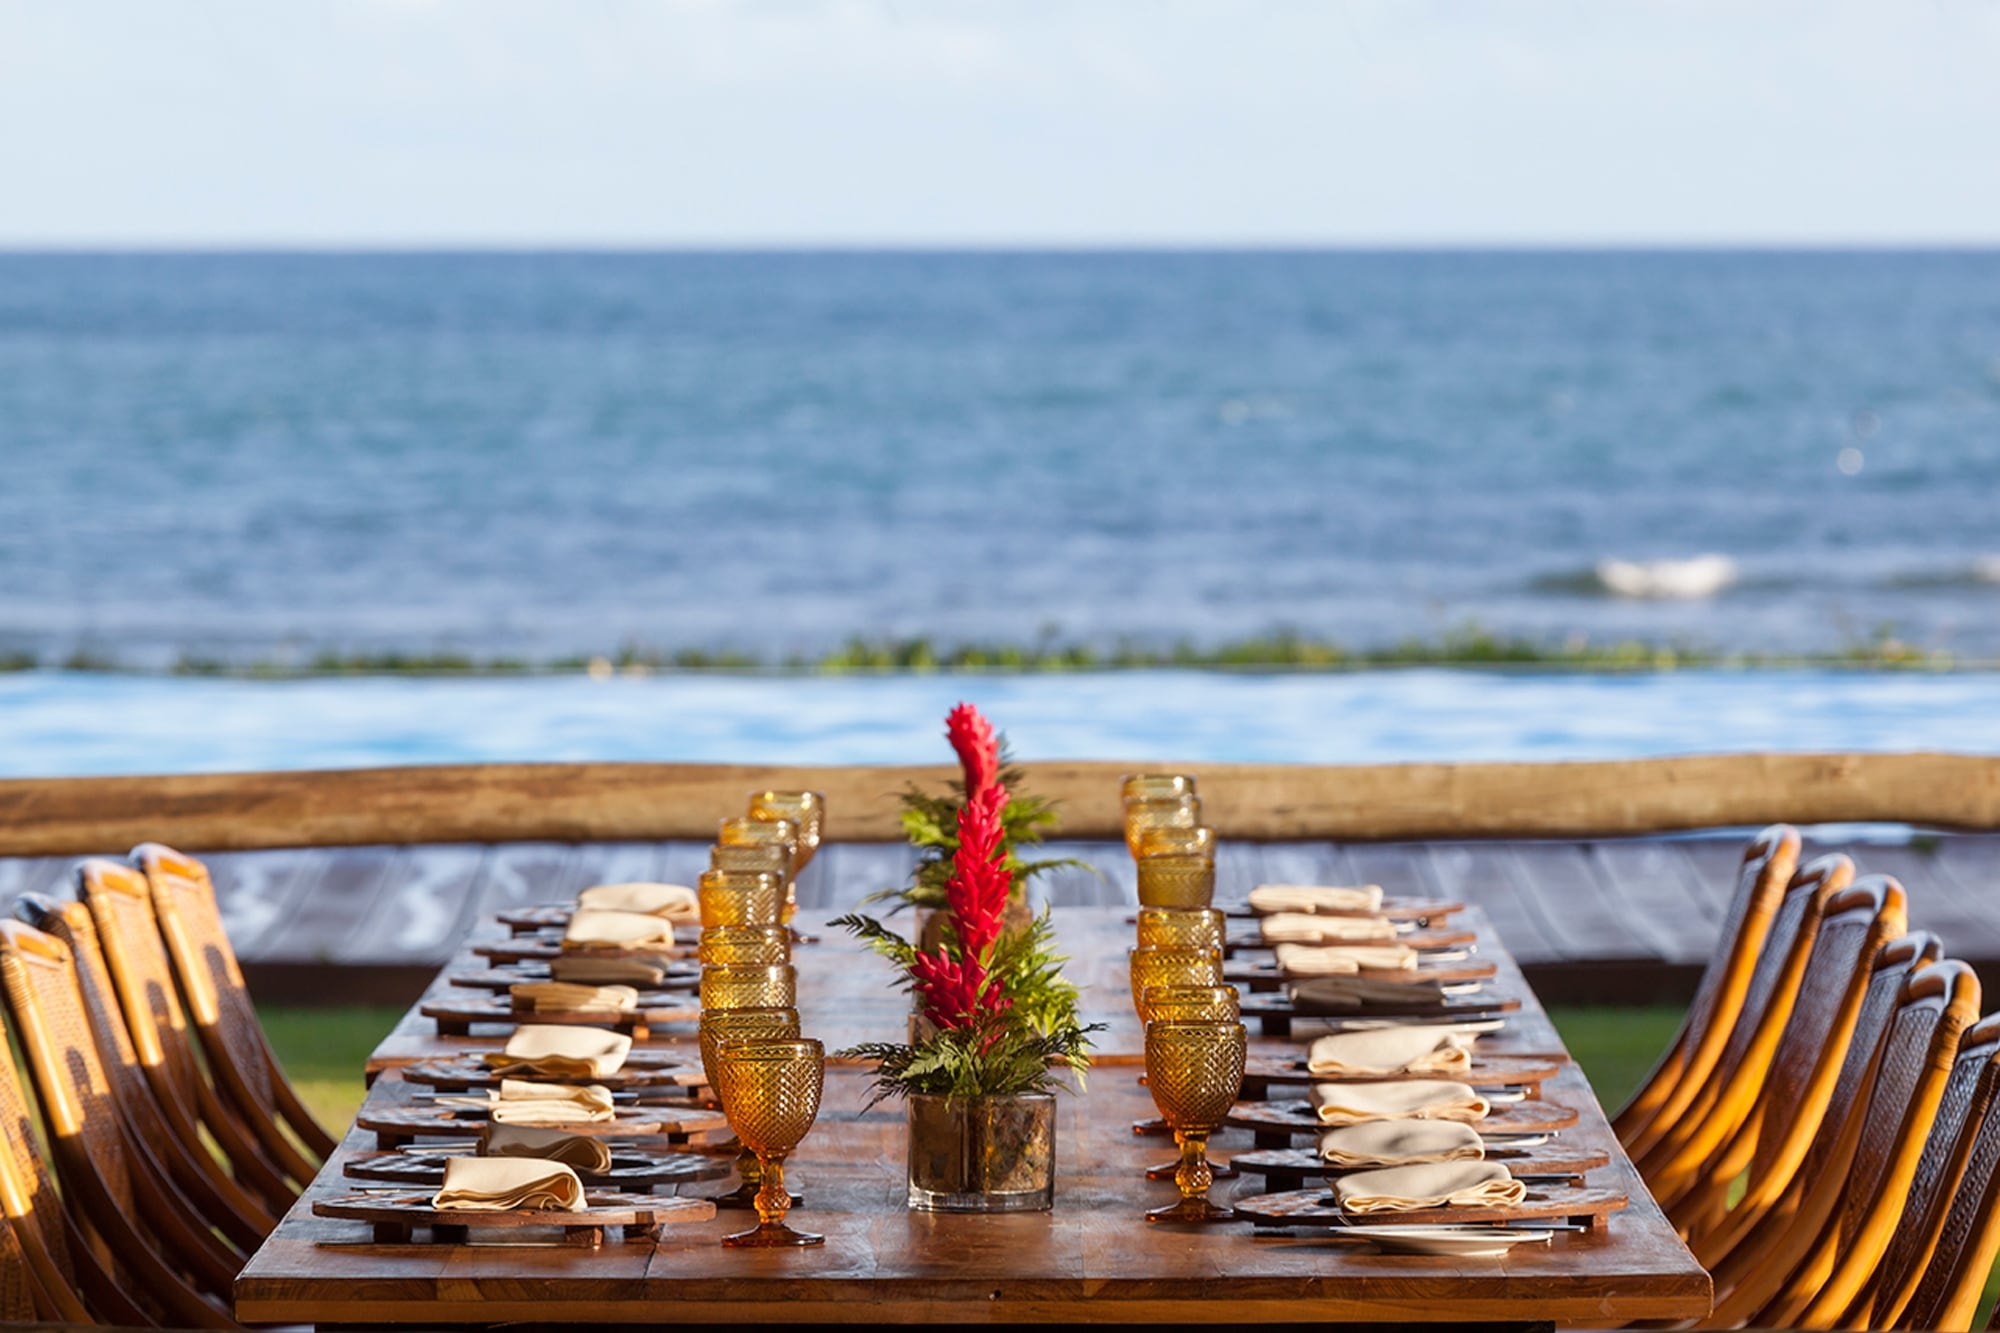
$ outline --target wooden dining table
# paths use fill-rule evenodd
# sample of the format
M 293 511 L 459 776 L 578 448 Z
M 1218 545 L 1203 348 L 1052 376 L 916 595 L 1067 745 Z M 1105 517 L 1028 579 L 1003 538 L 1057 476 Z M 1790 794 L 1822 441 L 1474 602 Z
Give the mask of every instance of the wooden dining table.
M 1247 1222 L 1197 1228 L 1148 1225 L 1143 1213 L 1175 1198 L 1173 1183 L 1145 1179 L 1145 1169 L 1173 1156 L 1171 1140 L 1134 1134 L 1133 1123 L 1154 1113 L 1140 1076 L 1144 1045 L 1125 978 L 1131 908 L 1061 908 L 1056 933 L 1084 995 L 1085 1020 L 1104 1023 L 1089 1076 L 1059 1100 L 1056 1201 L 1052 1213 L 971 1216 L 907 1210 L 904 1111 L 894 1101 L 870 1105 L 871 1072 L 862 1063 L 830 1060 L 819 1120 L 787 1165 L 787 1182 L 805 1199 L 789 1220 L 826 1237 L 823 1247 L 783 1250 L 723 1249 L 720 1238 L 752 1220 L 742 1211 L 662 1228 L 657 1239 L 608 1239 L 595 1250 L 510 1232 L 506 1243 L 378 1242 L 367 1223 L 314 1216 L 312 1203 L 351 1191 L 345 1163 L 377 1146 L 373 1135 L 355 1128 L 239 1276 L 235 1296 L 242 1321 L 352 1325 L 898 1323 L 1401 1324 L 1526 1327 L 1704 1316 L 1712 1306 L 1711 1280 L 1673 1231 L 1619 1147 L 1591 1088 L 1489 922 L 1471 907 L 1451 919 L 1475 933 L 1476 956 L 1497 966 L 1484 991 L 1519 1001 L 1502 1030 L 1480 1037 L 1480 1054 L 1529 1056 L 1558 1067 L 1537 1095 L 1577 1113 L 1560 1142 L 1607 1158 L 1583 1183 L 1625 1194 L 1629 1203 L 1596 1226 L 1488 1258 L 1393 1255 L 1305 1228 L 1262 1232 Z M 910 1006 L 887 964 L 841 933 L 808 922 L 822 937 L 795 949 L 802 1027 L 830 1050 L 903 1036 Z M 502 1027 L 441 1036 L 417 1003 L 368 1060 L 369 1106 L 408 1103 L 397 1069 L 414 1061 L 498 1046 Z M 488 922 L 434 981 L 427 1000 L 453 992 L 450 976 L 486 966 L 471 946 L 506 934 Z M 1321 1025 L 1302 1018 L 1286 1036 L 1250 1032 L 1253 1055 L 1296 1054 Z M 691 1027 L 653 1029 L 646 1046 L 694 1053 Z M 1224 1201 L 1270 1188 L 1251 1173 L 1216 1183 L 1211 1196 Z M 1210 1146 L 1218 1161 L 1253 1146 L 1248 1129 L 1224 1129 Z M 685 1195 L 718 1194 L 727 1182 L 678 1186 Z

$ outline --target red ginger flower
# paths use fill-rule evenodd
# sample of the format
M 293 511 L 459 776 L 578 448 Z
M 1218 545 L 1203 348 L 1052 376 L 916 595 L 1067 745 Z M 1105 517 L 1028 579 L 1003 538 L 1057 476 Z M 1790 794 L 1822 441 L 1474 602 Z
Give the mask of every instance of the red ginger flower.
M 989 983 L 990 979 L 978 957 L 970 957 L 956 962 L 941 952 L 935 954 L 917 953 L 911 967 L 916 990 L 924 997 L 924 1016 L 942 1030 L 971 1024 L 984 1012 L 1000 1013 L 1010 1007 L 1010 1001 Z
M 997 784 L 999 773 L 999 757 L 997 740 L 990 724 L 973 705 L 961 702 L 947 716 L 947 737 L 960 760 L 966 793 L 969 798 Z
M 1004 861 L 1002 811 L 1009 797 L 1005 786 L 991 785 L 967 800 L 959 811 L 957 848 L 952 875 L 946 886 L 946 895 L 963 956 L 983 963 L 1002 929 L 1003 918 L 1012 886 L 1012 877 Z

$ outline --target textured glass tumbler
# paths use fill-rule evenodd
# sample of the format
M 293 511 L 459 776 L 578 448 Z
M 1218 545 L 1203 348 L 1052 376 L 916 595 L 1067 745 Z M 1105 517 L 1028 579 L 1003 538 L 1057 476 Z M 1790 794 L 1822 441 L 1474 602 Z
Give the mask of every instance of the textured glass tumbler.
M 1187 909 L 1208 908 L 1213 902 L 1216 879 L 1214 858 L 1195 855 L 1158 855 L 1141 858 L 1135 864 L 1137 897 L 1142 906 Z
M 1220 951 L 1224 948 L 1226 921 L 1223 912 L 1210 908 L 1148 907 L 1140 907 L 1137 916 L 1137 942 L 1140 947 L 1185 947 Z
M 1129 956 L 1130 979 L 1135 1008 L 1144 1022 L 1146 1016 L 1140 1006 L 1141 997 L 1148 988 L 1171 986 L 1219 987 L 1223 985 L 1221 954 L 1218 950 L 1154 946 L 1131 949 Z
M 1212 1223 L 1234 1220 L 1233 1210 L 1214 1204 L 1206 1197 L 1214 1175 L 1205 1153 L 1208 1137 L 1224 1123 L 1240 1092 L 1247 1045 L 1246 1033 L 1242 1023 L 1153 1023 L 1147 1026 L 1145 1052 L 1148 1087 L 1161 1114 L 1173 1130 L 1182 1154 L 1174 1178 L 1181 1195 L 1179 1203 L 1145 1213 L 1147 1222 Z
M 725 1010 L 706 1010 L 701 1014 L 698 1030 L 698 1043 L 703 1070 L 711 1092 L 720 1102 L 719 1047 L 724 1040 L 761 1039 L 797 1039 L 801 1033 L 796 1009 L 774 1007 Z M 752 1208 L 761 1180 L 757 1156 L 747 1145 L 739 1146 L 736 1165 L 742 1184 L 735 1190 L 713 1199 L 718 1208 Z M 795 1196 L 791 1203 L 802 1202 Z
M 1153 798 L 1172 798 L 1196 794 L 1196 777 L 1188 774 L 1137 773 L 1124 775 L 1121 779 L 1121 800 L 1127 803 L 1137 800 Z
M 797 1231 L 783 1222 L 792 1200 L 784 1185 L 783 1162 L 810 1130 L 818 1114 L 824 1079 L 824 1048 L 818 1040 L 769 1039 L 727 1040 L 719 1045 L 717 1070 L 724 1114 L 739 1139 L 757 1155 L 761 1182 L 754 1203 L 760 1221 L 756 1228 L 725 1237 L 722 1245 L 736 1247 L 773 1247 L 823 1244 L 822 1236 Z
M 796 1004 L 796 971 L 790 964 L 765 966 L 705 966 L 701 973 L 699 996 L 702 1009 L 791 1008 Z
M 773 966 L 790 962 L 790 934 L 782 925 L 716 926 L 701 931 L 697 951 L 698 961 L 705 965 Z
M 822 837 L 825 803 L 822 793 L 807 791 L 764 791 L 751 793 L 749 800 L 749 814 L 752 819 L 767 822 L 781 820 L 790 822 L 795 827 L 797 848 L 794 871 L 802 870 L 814 855 Z
M 1126 801 L 1123 810 L 1125 836 L 1131 855 L 1140 856 L 1140 838 L 1148 828 L 1191 828 L 1201 825 L 1201 803 L 1199 798 L 1189 794 L 1167 797 L 1144 797 Z
M 770 872 L 711 870 L 700 875 L 697 891 L 701 924 L 704 929 L 722 926 L 776 926 L 781 924 L 785 902 L 785 887 L 779 876 Z

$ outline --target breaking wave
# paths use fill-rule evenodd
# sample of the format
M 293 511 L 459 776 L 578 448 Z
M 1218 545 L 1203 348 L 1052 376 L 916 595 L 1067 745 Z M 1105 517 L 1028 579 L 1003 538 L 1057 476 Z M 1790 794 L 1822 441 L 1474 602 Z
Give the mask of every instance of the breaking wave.
M 1536 587 L 1546 590 L 1634 599 L 1673 600 L 1698 600 L 1712 597 L 1739 582 L 1740 570 L 1735 560 L 1723 554 L 1705 554 L 1687 558 L 1634 561 L 1611 558 L 1600 560 L 1587 569 L 1537 579 Z

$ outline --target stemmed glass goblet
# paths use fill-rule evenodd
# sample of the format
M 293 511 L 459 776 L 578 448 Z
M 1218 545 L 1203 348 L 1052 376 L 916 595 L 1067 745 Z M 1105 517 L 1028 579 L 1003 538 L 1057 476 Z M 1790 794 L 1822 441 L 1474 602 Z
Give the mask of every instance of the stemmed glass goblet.
M 1234 1213 L 1206 1198 L 1215 1173 L 1205 1153 L 1208 1137 L 1223 1124 L 1240 1091 L 1247 1047 L 1246 1028 L 1239 1022 L 1154 1022 L 1147 1025 L 1145 1052 L 1148 1088 L 1173 1132 L 1182 1154 L 1174 1178 L 1182 1198 L 1175 1204 L 1146 1212 L 1147 1222 L 1212 1223 L 1233 1220 Z
M 824 1081 L 824 1047 L 817 1039 L 757 1038 L 721 1041 L 718 1048 L 717 1069 L 724 1114 L 740 1140 L 757 1155 L 761 1182 L 753 1203 L 760 1221 L 755 1228 L 725 1237 L 722 1243 L 735 1248 L 822 1245 L 824 1236 L 797 1231 L 783 1222 L 792 1200 L 784 1185 L 783 1162 L 805 1136 L 817 1117 Z

